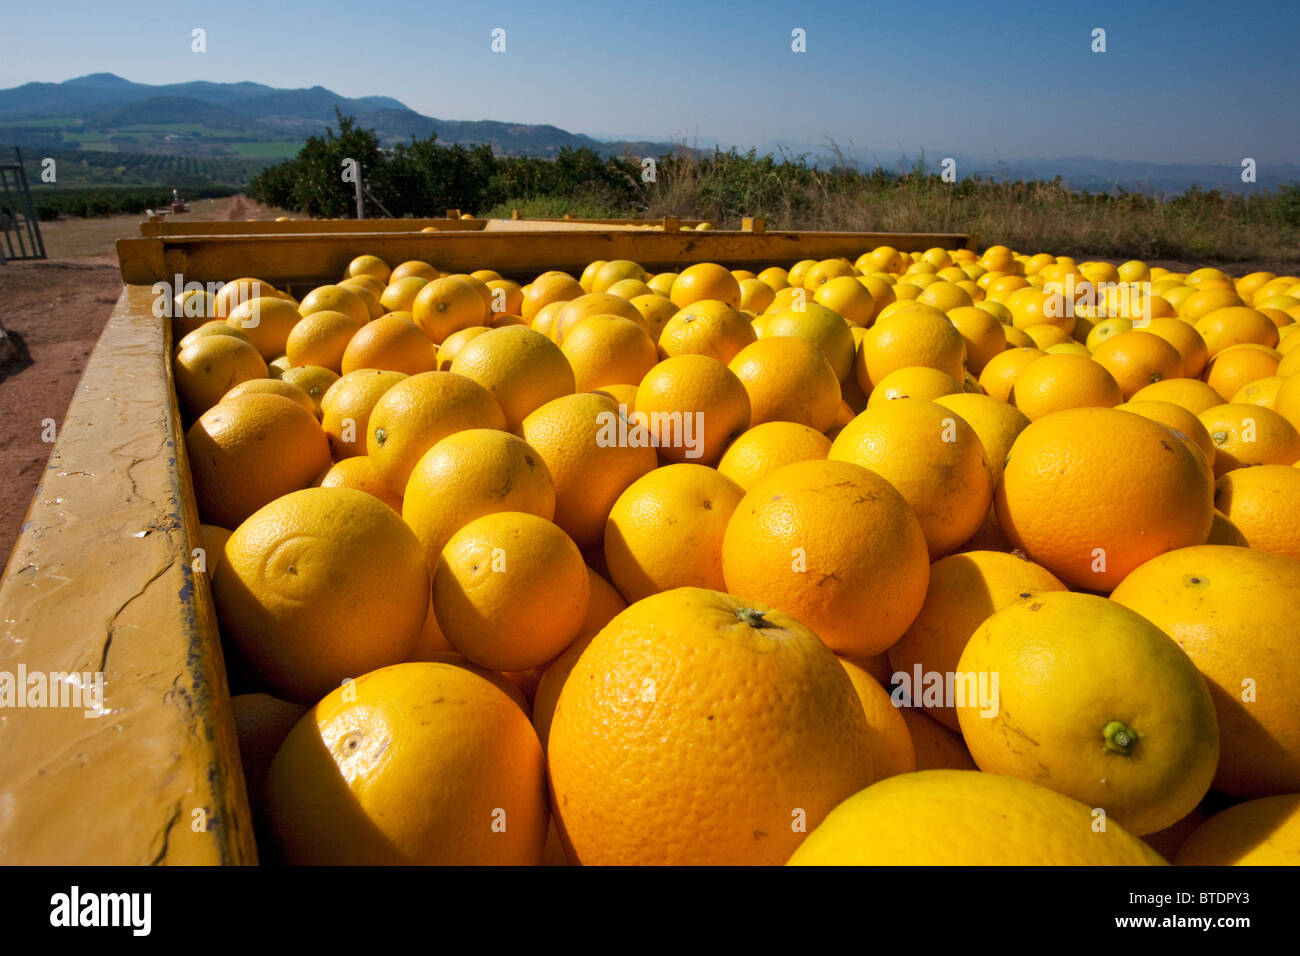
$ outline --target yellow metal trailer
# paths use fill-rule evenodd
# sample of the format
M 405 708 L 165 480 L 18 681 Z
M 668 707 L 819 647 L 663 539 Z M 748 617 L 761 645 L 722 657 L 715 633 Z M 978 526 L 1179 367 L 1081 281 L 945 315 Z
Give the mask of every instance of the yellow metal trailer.
M 172 348 L 171 324 L 154 316 L 154 282 L 222 281 L 250 275 L 299 289 L 335 280 L 354 256 L 371 252 L 391 262 L 422 258 L 449 272 L 488 267 L 524 280 L 550 268 L 578 270 L 594 259 L 631 258 L 654 270 L 711 260 L 735 267 L 787 265 L 801 259 L 856 255 L 884 243 L 905 251 L 974 246 L 970 235 L 765 232 L 758 223 L 740 231 L 650 231 L 639 227 L 502 221 L 483 228 L 430 232 L 344 232 L 315 223 L 240 223 L 268 228 L 256 234 L 219 234 L 210 222 L 208 235 L 160 234 L 118 241 L 124 287 L 68 410 L 42 480 L 0 585 L 0 674 L 42 675 L 49 687 L 80 688 L 75 674 L 103 673 L 102 706 L 7 706 L 0 710 L 0 864 L 236 864 L 257 862 L 220 641 L 207 575 L 194 567 L 199 527 L 169 358 Z

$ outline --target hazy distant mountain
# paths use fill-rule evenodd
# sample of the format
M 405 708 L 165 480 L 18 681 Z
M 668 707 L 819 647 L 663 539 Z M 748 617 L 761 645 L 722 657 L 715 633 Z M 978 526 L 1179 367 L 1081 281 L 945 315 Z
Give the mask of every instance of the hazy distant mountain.
M 105 137 L 115 149 L 136 152 L 190 152 L 209 155 L 268 155 L 248 144 L 277 142 L 287 156 L 296 151 L 296 144 L 336 123 L 335 107 L 391 144 L 437 133 L 439 142 L 469 144 L 488 143 L 500 154 L 550 156 L 563 147 L 587 147 L 608 154 L 660 155 L 673 149 L 672 144 L 649 142 L 607 142 L 547 125 L 480 121 L 441 120 L 416 113 L 394 98 L 383 96 L 348 98 L 320 86 L 304 89 L 279 89 L 251 82 L 229 83 L 195 82 L 160 85 L 139 84 L 102 72 L 57 83 L 31 83 L 0 91 L 0 140 L 33 147 L 102 148 Z
M 440 143 L 468 145 L 486 143 L 501 155 L 554 156 L 562 147 L 589 148 L 610 155 L 657 156 L 682 149 L 680 144 L 649 140 L 601 139 L 543 124 L 446 120 L 420 115 L 391 96 L 343 97 L 321 86 L 304 89 L 279 89 L 253 82 L 218 83 L 202 81 L 160 85 L 141 84 L 104 72 L 55 83 L 31 83 L 0 91 L 0 141 L 40 149 L 81 149 L 270 161 L 295 154 L 303 140 L 335 123 L 335 107 L 391 144 L 436 134 Z M 1193 186 L 1231 191 L 1264 190 L 1300 180 L 1300 164 L 1260 165 L 1255 186 L 1241 183 L 1241 167 L 1206 164 L 1168 164 L 1075 157 L 1034 160 L 997 160 L 926 150 L 927 167 L 936 173 L 941 156 L 953 155 L 959 176 L 981 175 L 998 179 L 1049 180 L 1059 175 L 1070 187 L 1098 192 L 1118 188 L 1155 193 L 1177 194 Z M 916 158 L 891 150 L 849 147 L 839 156 L 829 144 L 773 140 L 759 150 L 792 157 L 802 155 L 821 167 L 843 160 L 864 170 L 880 165 L 895 172 L 909 167 Z M 693 149 L 711 149 L 718 141 L 699 135 L 688 138 Z

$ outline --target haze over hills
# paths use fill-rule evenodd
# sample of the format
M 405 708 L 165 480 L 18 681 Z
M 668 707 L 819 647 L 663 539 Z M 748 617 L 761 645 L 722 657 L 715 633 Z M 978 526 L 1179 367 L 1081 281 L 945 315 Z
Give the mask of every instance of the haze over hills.
M 563 148 L 589 148 L 603 154 L 645 156 L 681 150 L 684 144 L 640 139 L 606 140 L 544 124 L 448 120 L 424 116 L 389 96 L 344 97 L 319 85 L 306 89 L 279 89 L 253 82 L 218 83 L 201 81 L 161 85 L 138 84 L 111 73 L 96 73 L 57 83 L 30 83 L 0 91 L 0 141 L 35 150 L 88 150 L 202 157 L 229 157 L 264 163 L 295 155 L 303 140 L 336 123 L 335 108 L 355 118 L 360 126 L 373 129 L 387 145 L 436 134 L 441 144 L 489 144 L 500 155 L 549 157 Z M 1096 191 L 1114 189 L 1173 194 L 1194 186 L 1235 192 L 1265 190 L 1300 180 L 1300 165 L 1259 163 L 1256 184 L 1243 184 L 1239 166 L 1101 160 L 1084 156 L 1029 160 L 970 157 L 940 149 L 926 150 L 926 167 L 935 172 L 942 157 L 953 156 L 960 178 L 974 174 L 1000 179 L 1051 179 L 1058 175 L 1072 188 Z M 776 140 L 735 146 L 791 156 L 803 156 L 816 165 L 827 166 L 842 158 L 865 170 L 879 165 L 894 172 L 911 166 L 917 157 L 897 150 L 849 149 L 838 158 L 831 144 Z M 687 144 L 696 149 L 732 145 L 701 138 Z

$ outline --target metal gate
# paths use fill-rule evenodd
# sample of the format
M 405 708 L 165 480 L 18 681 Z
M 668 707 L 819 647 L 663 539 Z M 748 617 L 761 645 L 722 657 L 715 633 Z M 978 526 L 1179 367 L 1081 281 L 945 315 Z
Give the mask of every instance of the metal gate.
M 13 260 L 45 259 L 46 255 L 19 148 L 15 147 L 13 161 L 0 164 L 0 264 Z

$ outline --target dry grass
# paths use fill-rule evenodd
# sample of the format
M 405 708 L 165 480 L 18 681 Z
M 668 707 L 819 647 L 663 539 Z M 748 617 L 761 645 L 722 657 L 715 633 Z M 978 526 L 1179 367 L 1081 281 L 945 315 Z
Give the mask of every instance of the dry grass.
M 735 226 L 742 215 L 763 215 L 772 228 L 974 233 L 982 244 L 1003 243 L 1026 252 L 1049 251 L 1058 255 L 1259 264 L 1293 272 L 1300 263 L 1300 189 L 1252 198 L 1194 191 L 1165 201 L 1137 194 L 1110 196 L 1073 193 L 1058 182 L 1000 183 L 971 180 L 947 184 L 938 177 L 910 174 L 901 177 L 812 169 L 802 164 L 726 153 L 709 160 L 661 163 L 644 211 L 649 216 L 675 215 L 712 220 L 723 226 Z

